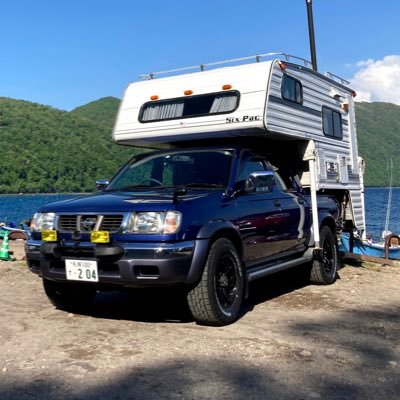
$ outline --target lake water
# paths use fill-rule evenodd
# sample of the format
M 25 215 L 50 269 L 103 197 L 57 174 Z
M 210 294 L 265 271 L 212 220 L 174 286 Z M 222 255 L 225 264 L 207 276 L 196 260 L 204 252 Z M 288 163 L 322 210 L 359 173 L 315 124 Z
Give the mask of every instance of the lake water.
M 30 219 L 40 206 L 55 201 L 82 196 L 77 194 L 41 194 L 39 195 L 0 195 L 0 222 L 8 221 L 19 222 L 25 220 Z M 366 210 L 367 232 L 372 234 L 374 239 L 380 238 L 380 233 L 384 228 L 387 205 L 388 192 L 388 188 L 368 188 L 365 190 Z M 389 230 L 398 234 L 400 233 L 400 188 L 393 188 Z

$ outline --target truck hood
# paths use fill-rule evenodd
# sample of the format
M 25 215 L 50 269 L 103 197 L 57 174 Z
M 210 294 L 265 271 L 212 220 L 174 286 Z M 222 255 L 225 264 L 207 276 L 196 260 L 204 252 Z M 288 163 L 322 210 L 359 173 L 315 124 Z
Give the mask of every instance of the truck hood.
M 41 207 L 40 212 L 71 213 L 79 213 L 92 212 L 96 213 L 117 212 L 170 210 L 179 209 L 182 205 L 199 201 L 203 202 L 206 197 L 216 197 L 220 198 L 223 192 L 222 190 L 214 190 L 210 192 L 209 190 L 190 190 L 184 195 L 178 197 L 178 201 L 174 202 L 173 190 L 166 190 L 162 191 L 152 191 L 129 193 L 124 192 L 100 193 L 88 196 L 51 203 L 45 205 Z

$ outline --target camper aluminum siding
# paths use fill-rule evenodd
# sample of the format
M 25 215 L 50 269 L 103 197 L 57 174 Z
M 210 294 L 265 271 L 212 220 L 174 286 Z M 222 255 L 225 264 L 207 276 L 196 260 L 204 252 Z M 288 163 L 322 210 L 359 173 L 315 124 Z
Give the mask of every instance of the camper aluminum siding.
M 269 132 L 294 138 L 315 141 L 316 147 L 318 172 L 317 181 L 318 188 L 337 188 L 338 182 L 350 187 L 358 182 L 357 147 L 353 109 L 352 90 L 309 69 L 296 65 L 286 64 L 286 68 L 283 72 L 278 63 L 274 63 L 269 84 L 268 97 L 265 119 L 266 128 Z M 336 112 L 341 115 L 342 138 L 334 137 L 326 135 L 323 130 L 322 111 L 323 107 Z M 301 83 L 303 94 L 301 103 L 282 99 L 282 78 L 284 74 L 293 78 Z M 349 112 L 343 111 L 342 104 L 348 104 Z
M 354 222 L 359 231 L 365 229 L 363 197 L 358 160 L 357 142 L 353 98 L 351 89 L 310 69 L 289 63 L 285 63 L 286 68 L 282 70 L 280 62 L 276 61 L 273 66 L 270 79 L 265 119 L 266 130 L 272 134 L 314 141 L 317 170 L 316 183 L 317 189 L 343 189 L 349 191 Z M 323 108 L 334 111 L 340 115 L 342 132 L 342 138 L 328 136 L 324 133 L 322 112 Z M 302 84 L 302 98 L 300 103 L 286 100 L 282 96 L 282 80 L 284 73 Z M 308 186 L 309 177 L 306 173 L 302 180 L 303 185 Z

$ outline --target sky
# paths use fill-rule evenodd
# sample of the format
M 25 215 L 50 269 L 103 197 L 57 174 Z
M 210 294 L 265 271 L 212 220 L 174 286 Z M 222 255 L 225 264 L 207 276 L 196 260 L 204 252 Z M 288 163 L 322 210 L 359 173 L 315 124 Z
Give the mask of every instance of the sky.
M 68 111 L 92 101 L 108 96 L 121 98 L 127 83 L 138 80 L 140 74 L 271 52 L 283 52 L 310 59 L 306 4 L 305 0 L 142 0 L 0 0 L 0 96 L 32 101 Z M 313 0 L 314 24 L 316 39 L 318 70 L 323 73 L 327 70 L 350 81 L 359 101 L 382 101 L 400 104 L 400 0 Z

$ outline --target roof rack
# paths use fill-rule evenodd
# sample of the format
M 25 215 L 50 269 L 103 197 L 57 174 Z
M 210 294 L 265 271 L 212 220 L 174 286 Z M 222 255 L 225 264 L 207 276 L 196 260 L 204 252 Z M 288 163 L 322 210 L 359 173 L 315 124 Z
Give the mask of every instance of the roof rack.
M 330 72 L 326 71 L 325 74 L 325 76 L 329 78 L 339 82 L 343 85 L 349 85 L 350 83 L 350 82 Z
M 277 56 L 282 56 L 286 61 L 290 62 L 291 59 L 298 60 L 302 62 L 304 66 L 312 68 L 312 64 L 310 61 L 303 58 L 285 53 L 271 52 L 272 53 L 257 54 L 253 56 L 250 56 L 214 62 L 192 66 L 181 68 L 163 71 L 156 72 L 152 72 L 148 74 L 139 75 L 139 78 L 148 80 L 153 79 L 157 76 L 162 75 L 178 73 L 185 71 L 195 70 L 204 71 L 208 67 L 212 67 L 219 66 L 225 64 L 229 64 L 240 63 L 244 61 L 253 60 L 256 62 L 260 62 L 263 58 L 271 58 Z

